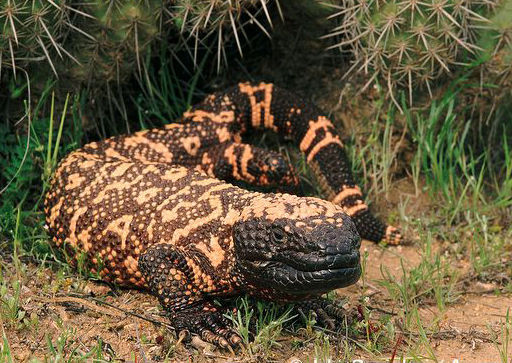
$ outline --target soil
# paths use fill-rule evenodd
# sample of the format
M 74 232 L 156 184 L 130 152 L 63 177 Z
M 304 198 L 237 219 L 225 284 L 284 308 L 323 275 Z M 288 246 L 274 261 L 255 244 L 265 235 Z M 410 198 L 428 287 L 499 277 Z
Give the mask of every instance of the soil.
M 28 276 L 33 276 L 21 289 L 22 310 L 29 317 L 38 316 L 37 329 L 6 327 L 6 333 L 14 357 L 18 362 L 36 358 L 43 359 L 48 353 L 48 339 L 55 344 L 69 333 L 69 341 L 63 353 L 68 354 L 74 349 L 83 354 L 87 352 L 101 340 L 104 356 L 130 361 L 156 361 L 164 359 L 167 352 L 171 352 L 170 361 L 252 361 L 262 359 L 258 357 L 251 358 L 244 350 L 235 354 L 214 350 L 198 341 L 186 344 L 178 342 L 174 334 L 167 326 L 168 322 L 162 314 L 156 299 L 142 291 L 132 290 L 115 290 L 105 284 L 71 276 L 63 279 L 58 288 L 51 283 L 57 280 L 54 271 L 29 263 L 26 267 Z M 438 361 L 451 362 L 456 358 L 460 362 L 500 362 L 499 354 L 493 342 L 493 334 L 498 333 L 507 311 L 512 304 L 512 297 L 508 295 L 494 296 L 494 287 L 476 283 L 468 287 L 469 293 L 464 294 L 457 302 L 448 306 L 437 323 L 439 330 L 429 341 Z M 383 248 L 364 240 L 361 248 L 369 253 L 367 264 L 364 293 L 368 297 L 368 306 L 393 314 L 396 310 L 393 302 L 379 286 L 381 275 L 381 266 L 386 266 L 393 275 L 401 276 L 400 256 L 404 258 L 409 269 L 421 260 L 417 246 L 406 246 Z M 282 346 L 272 352 L 266 359 L 277 361 L 294 360 L 311 361 L 315 353 L 311 344 L 299 350 L 292 350 L 291 342 L 301 338 L 290 332 L 285 332 L 280 342 Z M 336 291 L 338 295 L 348 299 L 348 305 L 357 305 L 363 290 L 361 281 L 354 286 Z M 422 321 L 427 322 L 439 314 L 435 304 L 426 304 L 419 309 Z M 358 348 L 353 356 L 370 360 L 377 358 Z M 389 361 L 391 353 L 387 352 L 378 358 Z
M 296 358 L 303 362 L 312 361 L 315 353 L 312 343 L 305 343 L 301 349 L 293 349 L 293 343 L 305 336 L 287 330 L 279 340 L 280 346 L 264 357 L 252 356 L 243 350 L 234 354 L 230 352 L 215 350 L 198 340 L 180 340 L 168 326 L 168 321 L 163 315 L 155 298 L 139 290 L 118 290 L 99 281 L 84 280 L 72 272 L 68 277 L 57 278 L 54 269 L 41 267 L 29 262 L 26 266 L 28 276 L 33 276 L 21 289 L 22 309 L 28 317 L 38 315 L 38 329 L 17 329 L 7 327 L 6 332 L 15 358 L 20 361 L 36 358 L 43 359 L 48 353 L 47 341 L 57 342 L 68 330 L 70 338 L 65 350 L 67 354 L 73 349 L 86 354 L 101 339 L 104 356 L 129 361 L 162 361 L 170 351 L 170 361 L 255 361 L 260 360 L 293 362 Z M 436 333 L 430 336 L 430 345 L 437 360 L 441 362 L 500 362 L 500 357 L 495 343 L 508 309 L 512 306 L 512 296 L 506 294 L 497 296 L 495 292 L 500 286 L 469 280 L 464 284 L 464 292 L 440 314 L 435 302 L 427 301 L 418 309 L 424 325 L 431 321 Z M 346 306 L 353 310 L 361 303 L 362 296 L 366 296 L 366 306 L 393 315 L 399 313 L 395 303 L 381 284 L 383 266 L 393 276 L 400 280 L 403 272 L 400 262 L 402 258 L 405 269 L 409 270 L 420 264 L 422 247 L 415 243 L 394 247 L 383 247 L 364 240 L 360 251 L 367 254 L 365 278 L 353 286 L 335 291 L 340 297 L 347 300 Z M 405 179 L 394 184 L 391 200 L 400 198 L 400 192 L 411 197 L 413 188 Z M 353 357 L 368 360 L 389 361 L 392 352 L 385 352 L 380 356 L 371 355 L 361 349 L 356 349 Z M 421 204 L 427 205 L 428 197 L 421 195 L 411 199 L 406 213 L 417 214 Z M 462 277 L 469 269 L 469 264 L 461 259 L 457 267 Z M 446 242 L 437 241 L 432 247 L 433 251 L 444 250 Z M 335 359 L 337 352 L 336 347 L 331 347 L 331 356 Z M 378 313 L 371 318 L 378 320 Z M 397 350 L 397 358 L 401 350 L 400 346 Z M 409 237 L 414 241 L 414 232 Z M 429 352 L 420 352 L 427 356 Z

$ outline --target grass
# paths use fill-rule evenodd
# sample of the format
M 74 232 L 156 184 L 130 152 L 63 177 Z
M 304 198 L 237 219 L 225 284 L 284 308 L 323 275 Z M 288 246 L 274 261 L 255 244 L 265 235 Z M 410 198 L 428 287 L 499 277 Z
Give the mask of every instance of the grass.
M 250 357 L 254 357 L 257 355 L 265 355 L 271 352 L 272 349 L 281 345 L 277 340 L 282 334 L 285 324 L 297 316 L 291 315 L 291 309 L 289 308 L 283 311 L 283 307 L 276 304 L 260 302 L 251 303 L 247 297 L 238 298 L 236 314 L 231 316 L 235 328 L 240 334 Z
M 239 354 L 247 360 L 278 360 L 299 355 L 305 361 L 351 360 L 361 357 L 390 360 L 436 361 L 439 357 L 433 344 L 443 340 L 447 333 L 442 323 L 445 315 L 465 299 L 471 299 L 469 291 L 478 283 L 493 284 L 492 294 L 509 296 L 512 290 L 511 231 L 507 229 L 509 210 L 512 205 L 512 159 L 507 128 L 495 141 L 495 148 L 501 152 L 503 163 L 497 165 L 490 150 L 471 148 L 471 120 L 465 120 L 455 92 L 447 91 L 443 98 L 433 104 L 427 112 L 413 111 L 404 106 L 404 116 L 378 98 L 371 118 L 360 120 L 359 132 L 352 134 L 348 147 L 353 169 L 371 200 L 378 201 L 397 193 L 396 180 L 397 170 L 412 187 L 412 193 L 399 201 L 395 213 L 385 211 L 391 221 L 400 223 L 411 236 L 414 245 L 403 249 L 416 252 L 417 260 L 411 261 L 397 249 L 374 247 L 363 255 L 364 276 L 348 301 L 360 316 L 341 335 L 336 337 L 316 328 L 313 316 L 299 319 L 286 307 L 241 297 L 235 303 L 237 310 L 230 316 L 246 346 Z M 38 103 L 26 113 L 30 123 L 28 129 L 17 129 L 5 122 L 0 125 L 0 180 L 3 185 L 10 183 L 1 196 L 0 213 L 1 276 L 0 285 L 0 321 L 2 325 L 1 361 L 17 361 L 19 339 L 40 339 L 38 358 L 48 361 L 103 361 L 119 359 L 119 354 L 111 345 L 113 331 L 126 337 L 132 359 L 151 354 L 170 361 L 203 353 L 186 349 L 162 327 L 152 323 L 127 333 L 101 313 L 93 312 L 99 329 L 96 336 L 84 338 L 81 320 L 75 323 L 64 320 L 65 314 L 88 315 L 69 303 L 63 307 L 71 312 L 64 314 L 58 304 L 34 305 L 26 296 L 40 295 L 49 298 L 65 293 L 86 294 L 92 284 L 86 272 L 78 274 L 68 266 L 65 259 L 51 248 L 44 230 L 41 203 L 51 175 L 61 157 L 87 140 L 103 137 L 105 130 L 124 130 L 125 124 L 104 125 L 95 130 L 84 130 L 82 126 L 84 95 L 68 95 L 59 100 L 53 93 L 54 85 L 50 83 L 38 98 Z M 133 99 L 135 120 L 131 128 L 136 129 L 158 126 L 177 118 L 201 93 L 197 90 L 198 74 L 184 84 L 174 82 L 177 74 L 165 59 L 159 70 L 149 74 L 150 83 Z M 491 328 L 485 334 L 503 362 L 510 353 L 510 317 L 508 311 L 497 332 Z M 99 300 L 137 309 L 139 293 L 115 290 L 98 294 Z M 317 184 L 302 157 L 295 158 L 292 152 L 289 157 L 296 162 L 308 194 L 319 195 Z M 372 264 L 372 255 L 384 253 L 397 265 Z M 282 152 L 288 152 L 285 146 L 266 136 L 254 141 L 260 146 L 276 144 Z M 159 317 L 154 305 L 141 306 L 142 312 Z M 414 204 L 419 195 L 429 201 L 424 204 Z M 405 148 L 412 150 L 409 158 L 402 159 Z M 133 316 L 127 325 L 137 320 Z
M 506 313 L 505 320 L 500 329 L 500 336 L 495 338 L 495 346 L 499 353 L 500 358 L 502 363 L 508 363 L 510 356 L 509 348 L 510 349 L 512 329 L 512 321 L 510 315 L 510 307 Z

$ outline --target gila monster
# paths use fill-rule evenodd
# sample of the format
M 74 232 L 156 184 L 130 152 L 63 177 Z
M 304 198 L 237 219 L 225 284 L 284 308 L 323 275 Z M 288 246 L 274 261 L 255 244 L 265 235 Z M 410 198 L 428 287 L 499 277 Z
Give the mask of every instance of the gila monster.
M 354 183 L 342 143 L 332 123 L 315 107 L 289 92 L 269 84 L 241 83 L 225 92 L 213 94 L 184 114 L 181 120 L 159 129 L 147 130 L 88 144 L 65 157 L 57 168 L 45 200 L 46 223 L 54 243 L 79 260 L 84 254 L 90 271 L 99 274 L 103 280 L 126 286 L 146 288 L 156 295 L 177 329 L 185 329 L 198 334 L 205 340 L 225 347 L 238 344 L 240 340 L 213 299 L 246 293 L 261 298 L 284 302 L 304 301 L 296 305 L 318 312 L 320 322 L 329 325 L 342 314 L 340 309 L 319 298 L 325 292 L 355 283 L 360 275 L 360 238 L 396 244 L 402 239 L 399 230 L 382 223 L 372 216 L 363 200 L 360 188 Z M 226 182 L 237 180 L 260 186 L 293 186 L 299 184 L 295 170 L 281 154 L 242 143 L 241 135 L 252 129 L 270 129 L 285 138 L 295 141 L 315 173 L 330 202 L 316 198 L 248 191 Z

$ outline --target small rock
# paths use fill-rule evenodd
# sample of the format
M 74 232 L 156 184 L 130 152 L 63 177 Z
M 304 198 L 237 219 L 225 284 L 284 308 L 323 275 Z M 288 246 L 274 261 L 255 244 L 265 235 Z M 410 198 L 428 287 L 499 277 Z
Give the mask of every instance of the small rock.
M 477 293 L 487 293 L 494 292 L 497 288 L 496 284 L 490 283 L 476 282 L 473 290 Z
M 32 293 L 31 289 L 26 286 L 27 285 L 22 285 L 20 291 L 22 295 L 28 295 Z

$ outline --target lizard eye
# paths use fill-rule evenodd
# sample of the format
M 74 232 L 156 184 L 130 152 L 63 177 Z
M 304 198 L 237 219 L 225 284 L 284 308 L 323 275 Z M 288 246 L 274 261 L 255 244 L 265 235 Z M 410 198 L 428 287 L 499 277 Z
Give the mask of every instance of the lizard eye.
M 272 231 L 273 239 L 278 242 L 282 242 L 286 239 L 286 235 L 285 234 L 281 229 L 275 228 Z

